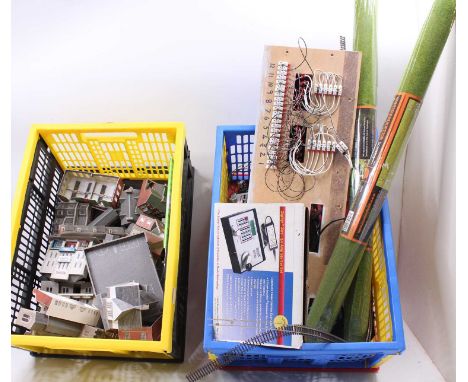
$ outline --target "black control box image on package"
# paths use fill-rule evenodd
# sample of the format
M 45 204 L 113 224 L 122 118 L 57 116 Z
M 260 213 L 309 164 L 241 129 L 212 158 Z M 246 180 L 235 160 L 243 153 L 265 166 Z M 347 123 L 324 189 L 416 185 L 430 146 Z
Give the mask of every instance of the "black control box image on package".
M 258 221 L 257 213 L 255 209 L 251 209 L 220 218 L 223 230 L 228 249 L 233 271 L 236 273 L 242 273 L 246 271 L 250 271 L 253 267 L 265 261 L 265 255 L 262 242 L 261 231 Z

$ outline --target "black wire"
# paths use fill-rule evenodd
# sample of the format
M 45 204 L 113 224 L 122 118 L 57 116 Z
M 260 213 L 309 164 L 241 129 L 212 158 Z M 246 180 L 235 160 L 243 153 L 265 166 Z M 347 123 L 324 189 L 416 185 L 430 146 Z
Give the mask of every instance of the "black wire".
M 343 221 L 347 218 L 343 217 L 345 218 L 336 219 L 331 221 L 322 228 L 320 232 L 320 236 L 325 230 L 325 229 L 329 227 L 330 225 L 339 221 Z
M 284 199 L 290 201 L 297 201 L 303 198 L 305 194 L 315 188 L 317 181 L 316 177 L 307 177 L 294 171 L 290 165 L 289 160 L 289 153 L 295 140 L 303 138 L 300 136 L 291 137 L 291 129 L 296 125 L 305 127 L 303 134 L 307 134 L 306 130 L 309 130 L 314 125 L 325 119 L 330 119 L 330 123 L 335 133 L 337 133 L 331 115 L 323 115 L 317 116 L 302 112 L 302 92 L 300 86 L 301 74 L 296 72 L 296 78 L 292 79 L 294 84 L 292 88 L 292 96 L 287 87 L 284 92 L 284 107 L 283 112 L 273 112 L 265 126 L 263 134 L 266 135 L 265 150 L 265 154 L 268 161 L 275 163 L 275 168 L 267 167 L 264 176 L 264 182 L 266 186 L 270 191 L 278 194 Z M 283 115 L 281 145 L 277 147 L 273 154 L 269 149 L 272 137 L 269 132 L 271 127 L 272 121 L 279 114 Z M 295 67 L 291 67 L 288 76 L 302 67 L 308 67 L 313 76 L 314 72 L 308 60 L 308 48 L 304 39 L 299 36 L 298 43 L 298 47 L 302 56 L 302 61 Z M 299 79 L 299 90 L 296 95 L 296 83 Z

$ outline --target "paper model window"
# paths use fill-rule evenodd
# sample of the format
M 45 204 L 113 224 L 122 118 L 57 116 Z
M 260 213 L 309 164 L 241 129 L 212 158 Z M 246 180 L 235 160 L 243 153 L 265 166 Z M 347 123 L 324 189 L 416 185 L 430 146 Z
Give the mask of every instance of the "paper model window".
M 98 200 L 98 202 L 101 202 L 104 197 L 106 196 L 105 194 L 107 186 L 106 185 L 102 185 L 101 187 L 100 194 Z
M 76 181 L 74 187 L 71 197 L 74 198 L 75 198 L 79 189 L 80 185 L 80 181 Z

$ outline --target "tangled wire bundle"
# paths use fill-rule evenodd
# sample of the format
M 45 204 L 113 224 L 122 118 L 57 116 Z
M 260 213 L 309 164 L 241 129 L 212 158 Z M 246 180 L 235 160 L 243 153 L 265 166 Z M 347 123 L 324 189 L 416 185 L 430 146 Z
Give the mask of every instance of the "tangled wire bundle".
M 287 200 L 293 201 L 301 199 L 305 193 L 314 188 L 316 183 L 316 177 L 325 174 L 331 168 L 336 150 L 349 157 L 347 146 L 339 139 L 331 117 L 339 108 L 343 84 L 343 77 L 337 74 L 312 68 L 307 58 L 307 47 L 304 40 L 300 37 L 299 46 L 303 59 L 297 67 L 289 69 L 286 62 L 278 62 L 277 82 L 275 90 L 275 98 L 272 115 L 268 127 L 269 132 L 266 146 L 267 168 L 265 175 L 265 183 L 270 191 L 279 193 Z M 301 75 L 301 69 L 308 72 Z M 312 178 L 311 182 L 306 180 Z

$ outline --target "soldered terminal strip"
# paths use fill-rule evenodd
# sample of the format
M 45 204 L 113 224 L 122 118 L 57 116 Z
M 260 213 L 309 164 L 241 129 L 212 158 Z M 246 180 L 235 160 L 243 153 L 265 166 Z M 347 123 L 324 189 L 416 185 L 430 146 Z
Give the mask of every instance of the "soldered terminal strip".
M 311 75 L 305 74 L 298 78 L 305 81 L 305 88 L 303 94 L 302 107 L 311 114 L 319 116 L 326 115 L 330 116 L 335 113 L 339 106 L 343 88 L 343 77 L 335 73 L 318 70 L 314 70 Z
M 267 145 L 267 159 L 266 168 L 276 168 L 278 157 L 278 150 L 281 138 L 281 131 L 283 123 L 284 106 L 285 95 L 287 87 L 287 82 L 289 67 L 288 62 L 283 61 L 279 61 L 277 65 L 276 81 L 273 104 L 273 112 L 269 130 L 269 137 Z
M 315 94 L 326 95 L 341 96 L 343 88 L 342 83 L 342 76 L 334 73 L 329 72 L 325 72 L 318 70 L 316 70 L 313 75 L 313 91 Z
M 331 140 L 309 139 L 307 146 L 306 144 L 306 149 L 316 151 L 331 152 L 335 152 L 337 144 L 335 140 Z

